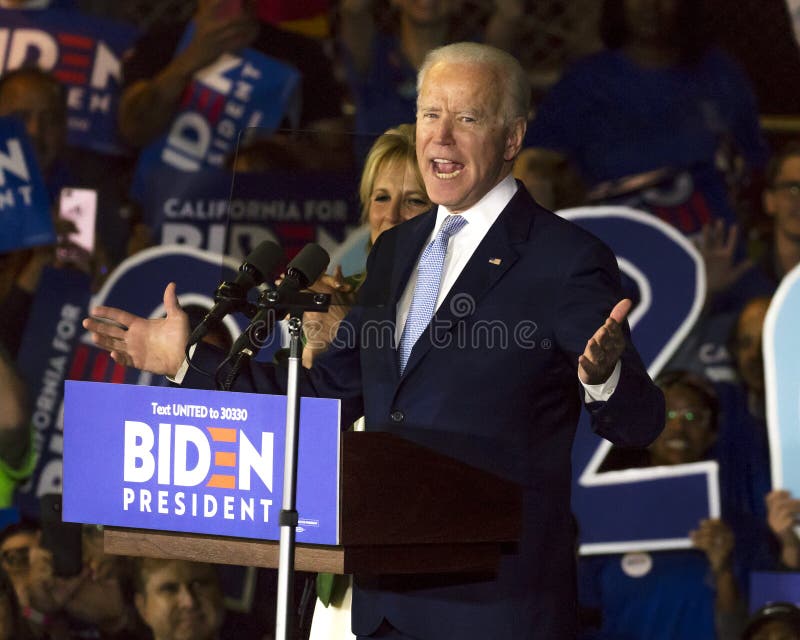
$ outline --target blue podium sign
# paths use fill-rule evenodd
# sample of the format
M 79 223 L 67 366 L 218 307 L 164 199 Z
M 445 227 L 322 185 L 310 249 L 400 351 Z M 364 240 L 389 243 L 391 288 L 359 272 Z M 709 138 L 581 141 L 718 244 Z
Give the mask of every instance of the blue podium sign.
M 65 390 L 64 417 L 64 473 L 63 516 L 66 521 L 160 530 L 274 540 L 279 540 L 279 515 L 283 490 L 286 396 L 68 381 Z M 332 545 L 338 544 L 340 411 L 338 400 L 302 398 L 300 414 L 297 494 L 298 519 L 297 542 Z
M 796 464 L 800 456 L 800 266 L 797 266 L 785 276 L 773 297 L 765 319 L 763 333 L 763 348 L 768 430 L 769 437 L 773 488 L 787 489 L 796 497 L 800 496 L 800 465 Z
M 602 471 L 601 466 L 613 445 L 591 431 L 588 414 L 584 411 L 581 416 L 573 449 L 573 509 L 579 522 L 581 554 L 622 553 L 633 551 L 685 548 L 692 547 L 688 534 L 702 518 L 717 517 L 720 509 L 717 462 L 707 461 L 681 465 Z M 638 302 L 629 317 L 633 340 L 652 378 L 659 373 L 698 318 L 705 296 L 705 274 L 703 262 L 695 247 L 672 227 L 650 214 L 623 207 L 591 207 L 561 211 L 560 215 L 580 225 L 604 241 L 615 253 L 622 273 L 634 283 Z

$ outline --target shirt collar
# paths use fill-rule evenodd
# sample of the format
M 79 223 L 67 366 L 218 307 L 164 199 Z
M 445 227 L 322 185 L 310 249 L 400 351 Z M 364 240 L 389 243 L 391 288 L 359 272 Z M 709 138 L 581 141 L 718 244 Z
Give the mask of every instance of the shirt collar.
M 460 214 L 466 217 L 468 224 L 457 236 L 465 235 L 483 237 L 515 194 L 518 188 L 513 175 L 509 174 L 489 191 L 480 201 Z M 438 205 L 436 221 L 431 237 L 435 237 L 439 231 L 446 217 L 452 213 L 444 206 Z

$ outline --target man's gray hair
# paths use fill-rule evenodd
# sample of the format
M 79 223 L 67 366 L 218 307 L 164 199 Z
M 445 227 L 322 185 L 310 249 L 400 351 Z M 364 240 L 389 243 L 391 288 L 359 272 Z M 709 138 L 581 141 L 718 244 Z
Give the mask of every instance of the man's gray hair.
M 471 42 L 460 42 L 433 49 L 428 53 L 417 75 L 417 94 L 419 95 L 427 72 L 437 63 L 472 64 L 484 65 L 491 68 L 501 85 L 499 89 L 503 99 L 502 114 L 505 125 L 519 117 L 527 120 L 530 108 L 531 86 L 527 74 L 516 58 L 507 52 L 488 45 Z

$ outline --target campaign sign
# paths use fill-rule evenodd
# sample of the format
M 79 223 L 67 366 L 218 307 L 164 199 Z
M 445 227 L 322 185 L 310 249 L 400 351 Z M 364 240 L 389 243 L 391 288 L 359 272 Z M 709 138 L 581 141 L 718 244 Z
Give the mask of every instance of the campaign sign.
M 184 92 L 180 106 L 166 133 L 141 151 L 131 190 L 133 197 L 140 201 L 146 194 L 153 176 L 167 166 L 186 172 L 195 172 L 207 167 L 223 168 L 236 149 L 241 131 L 258 126 L 268 131 L 275 131 L 286 118 L 294 126 L 299 118 L 299 98 L 300 74 L 295 68 L 250 48 L 234 53 L 224 53 L 215 62 L 196 73 Z M 177 51 L 187 47 L 194 25 L 190 24 Z
M 583 410 L 577 431 L 573 452 L 573 493 L 572 506 L 578 520 L 582 554 L 623 553 L 630 551 L 687 548 L 692 546 L 687 534 L 704 518 L 718 516 L 720 507 L 717 462 L 707 461 L 683 465 L 600 471 L 601 466 L 613 445 L 591 431 L 588 414 Z M 561 211 L 560 215 L 580 225 L 604 241 L 615 253 L 621 270 L 636 286 L 638 303 L 629 316 L 633 340 L 651 376 L 656 377 L 696 321 L 705 298 L 705 274 L 703 262 L 694 246 L 675 229 L 651 214 L 622 207 L 595 207 Z
M 90 276 L 74 269 L 46 269 L 42 276 L 26 327 L 17 364 L 20 373 L 29 391 L 33 408 L 32 423 L 35 433 L 34 441 L 38 462 L 32 477 L 16 491 L 18 504 L 25 515 L 38 516 L 38 497 L 48 493 L 60 493 L 62 484 L 63 419 L 63 381 L 78 380 L 149 385 L 165 383 L 165 378 L 115 363 L 107 352 L 94 346 L 81 324 L 91 306 L 104 305 L 117 307 L 144 318 L 163 317 L 163 290 L 168 282 L 176 281 L 180 304 L 185 308 L 191 305 L 209 309 L 213 304 L 213 293 L 221 280 L 233 280 L 238 262 L 189 247 L 172 246 L 147 249 L 124 261 L 110 275 L 99 292 L 90 301 Z M 224 319 L 223 325 L 234 340 L 250 320 L 240 314 L 231 314 Z M 277 335 L 274 344 L 262 350 L 263 357 L 269 358 L 279 342 Z
M 66 384 L 64 414 L 64 479 L 63 512 L 64 521 L 273 540 L 279 540 L 279 515 L 283 497 L 286 396 L 80 382 L 71 381 Z M 301 399 L 297 479 L 298 542 L 333 545 L 338 543 L 339 400 L 305 398 Z
M 263 240 L 272 240 L 284 246 L 287 260 L 292 258 L 306 244 L 314 241 L 330 251 L 344 241 L 349 231 L 359 224 L 360 210 L 357 198 L 357 178 L 353 173 L 338 171 L 276 171 L 254 174 L 249 173 L 237 174 L 233 190 L 231 186 L 232 173 L 221 169 L 207 168 L 188 173 L 167 166 L 153 176 L 143 204 L 145 222 L 153 229 L 163 245 L 177 244 L 200 248 L 242 259 Z M 362 246 L 363 260 L 367 256 Z
M 17 489 L 17 502 L 24 515 L 38 515 L 38 499 L 41 495 L 60 492 L 62 481 L 61 455 L 63 450 L 62 407 L 63 381 L 69 377 L 75 363 L 73 355 L 82 332 L 81 321 L 86 315 L 90 292 L 90 279 L 87 274 L 72 268 L 57 269 L 48 267 L 42 274 L 19 351 L 17 366 L 31 399 L 32 405 L 31 425 L 34 430 L 33 443 L 37 458 L 37 465 L 30 479 Z
M 0 122 L 0 227 L 3 231 L 0 235 L 0 253 L 33 246 L 54 243 L 56 239 L 51 216 L 49 197 L 31 144 L 22 122 L 12 117 L 1 117 Z
M 68 143 L 73 146 L 88 148 L 102 153 L 121 154 L 128 152 L 118 135 L 116 125 L 120 89 L 122 56 L 133 44 L 138 34 L 137 29 L 131 25 L 72 10 L 49 8 L 41 11 L 0 10 L 3 25 L 0 29 L 0 74 L 22 67 L 33 65 L 52 73 L 67 88 L 68 128 Z
M 800 496 L 800 466 L 797 462 L 800 457 L 800 352 L 800 266 L 797 266 L 784 277 L 772 299 L 764 322 L 763 339 L 763 349 L 766 392 L 767 416 L 773 487 L 789 490 L 795 497 Z
M 760 608 L 769 603 L 780 602 L 788 602 L 800 606 L 800 572 L 751 572 L 749 579 L 750 588 L 749 599 L 750 614 L 754 613 Z

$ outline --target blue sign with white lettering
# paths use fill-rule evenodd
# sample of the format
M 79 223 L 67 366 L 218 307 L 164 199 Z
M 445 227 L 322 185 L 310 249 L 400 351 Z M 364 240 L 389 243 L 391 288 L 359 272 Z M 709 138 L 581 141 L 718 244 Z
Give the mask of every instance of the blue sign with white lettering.
M 31 144 L 22 122 L 12 117 L 2 117 L 0 121 L 0 230 L 0 253 L 33 246 L 54 243 L 56 239 L 50 211 L 50 200 Z
M 131 190 L 132 195 L 140 201 L 147 193 L 154 175 L 166 166 L 185 172 L 194 172 L 209 167 L 223 168 L 238 146 L 240 133 L 249 128 L 259 127 L 268 132 L 275 131 L 286 118 L 291 126 L 296 124 L 299 117 L 299 98 L 300 74 L 295 68 L 252 49 L 245 49 L 235 53 L 224 53 L 212 64 L 197 72 L 184 92 L 180 107 L 165 134 L 141 151 Z M 194 26 L 190 24 L 177 51 L 182 50 L 188 43 Z
M 142 204 L 144 220 L 154 231 L 161 244 L 183 244 L 242 259 L 263 240 L 271 240 L 283 245 L 288 261 L 307 243 L 315 242 L 331 251 L 344 240 L 350 230 L 359 225 L 358 179 L 351 171 L 276 171 L 237 174 L 233 190 L 231 186 L 232 173 L 221 169 L 205 168 L 192 173 L 164 166 L 152 179 Z M 366 253 L 363 245 L 361 251 L 365 261 Z
M 283 493 L 286 397 L 266 395 L 68 381 L 66 385 L 64 413 L 64 479 L 63 516 L 66 521 L 272 540 L 279 540 L 279 516 Z M 300 408 L 299 444 L 297 478 L 298 542 L 333 545 L 338 543 L 339 400 L 302 398 Z
M 86 366 L 79 344 L 82 332 L 81 321 L 86 315 L 91 291 L 91 279 L 88 274 L 73 268 L 47 268 L 43 272 L 32 306 L 19 352 L 17 367 L 31 398 L 32 412 L 33 445 L 37 460 L 36 468 L 30 478 L 17 489 L 16 503 L 24 515 L 36 517 L 39 512 L 39 499 L 42 495 L 61 492 L 63 439 L 62 412 L 63 382 L 74 375 L 77 368 Z M 111 358 L 104 354 L 103 372 Z
M 573 509 L 579 522 L 581 554 L 610 553 L 692 547 L 688 534 L 702 518 L 718 517 L 720 505 L 716 462 L 707 461 L 683 465 L 600 471 L 612 444 L 591 432 L 588 415 L 583 411 L 573 449 Z M 650 214 L 623 207 L 590 207 L 559 212 L 562 216 L 580 225 L 604 241 L 615 253 L 621 270 L 635 285 L 638 302 L 628 318 L 634 342 L 651 376 L 656 377 L 696 321 L 705 297 L 705 268 L 696 248 L 675 229 Z
M 67 113 L 68 143 L 73 146 L 88 148 L 102 153 L 125 154 L 129 151 L 118 135 L 116 124 L 121 82 L 121 62 L 124 52 L 131 47 L 139 31 L 132 25 L 73 10 L 49 8 L 41 11 L 2 10 L 2 27 L 0 31 L 0 73 L 32 65 L 49 72 L 64 85 L 67 91 Z

